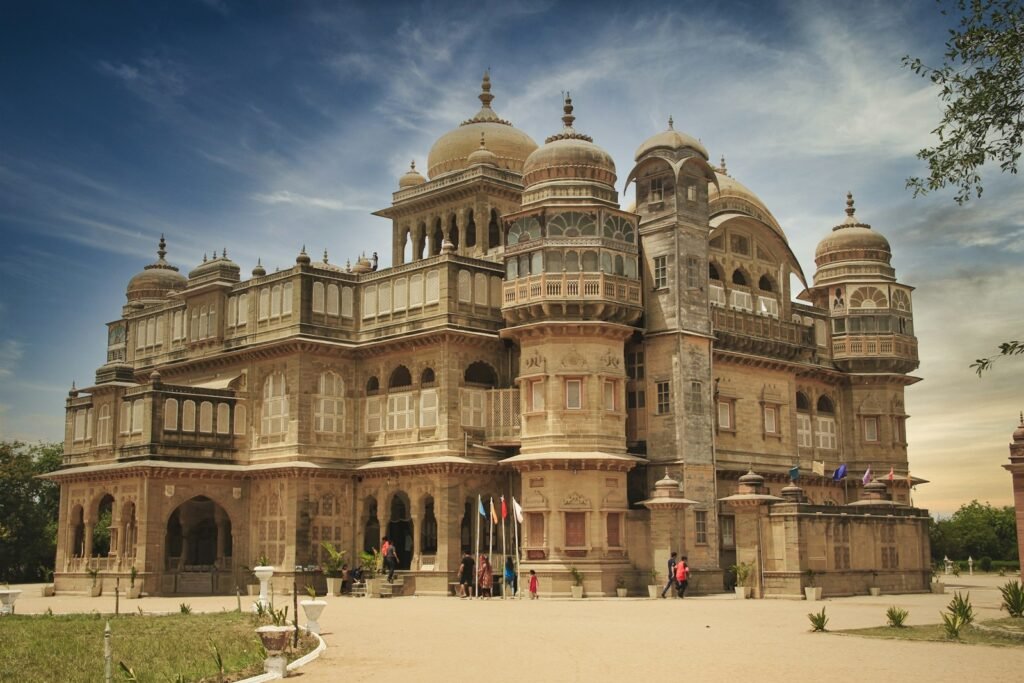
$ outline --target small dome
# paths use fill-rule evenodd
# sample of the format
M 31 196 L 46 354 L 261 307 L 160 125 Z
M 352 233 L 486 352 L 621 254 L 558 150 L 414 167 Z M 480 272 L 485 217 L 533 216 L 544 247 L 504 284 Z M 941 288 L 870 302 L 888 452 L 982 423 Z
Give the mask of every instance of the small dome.
M 356 273 L 367 273 L 373 271 L 373 266 L 371 261 L 363 254 L 358 257 L 355 265 L 351 267 L 351 272 Z
M 572 125 L 574 121 L 572 99 L 567 96 L 565 100 L 562 131 L 547 138 L 545 144 L 530 155 L 523 166 L 523 178 L 525 187 L 549 180 L 567 179 L 595 181 L 614 187 L 616 180 L 616 171 L 613 159 L 604 149 L 593 143 L 592 138 L 577 132 Z
M 690 149 L 701 155 L 705 160 L 709 159 L 708 151 L 698 139 L 674 129 L 673 120 L 670 116 L 668 129 L 649 138 L 638 147 L 635 156 L 635 160 L 639 161 L 641 157 L 657 149 L 664 149 L 672 151 Z
M 478 149 L 468 156 L 468 165 L 471 167 L 479 165 L 483 165 L 498 166 L 498 160 L 497 155 L 492 152 L 486 147 L 485 138 L 485 133 L 481 131 L 480 138 L 480 144 Z
M 747 473 L 739 477 L 738 484 L 757 487 L 764 485 L 764 477 L 755 473 L 751 469 Z
M 205 255 L 202 263 L 198 266 L 189 272 L 188 276 L 190 280 L 206 275 L 215 274 L 222 274 L 229 278 L 238 281 L 240 270 L 239 266 L 227 257 L 226 249 L 223 249 L 220 257 L 214 249 L 211 259 L 207 259 Z
M 765 223 L 788 244 L 788 240 L 778 222 L 762 200 L 748 188 L 728 174 L 725 164 L 725 158 L 722 157 L 720 167 L 714 170 L 718 184 L 710 183 L 708 187 L 709 197 L 709 211 L 712 216 L 723 211 L 732 211 L 739 210 Z
M 820 267 L 831 262 L 851 260 L 877 260 L 888 264 L 891 259 L 891 250 L 888 240 L 869 225 L 858 221 L 855 217 L 853 194 L 848 192 L 847 197 L 846 220 L 833 228 L 832 233 L 820 241 L 815 252 L 815 262 Z
M 262 277 L 266 275 L 266 271 L 264 267 L 263 267 L 261 263 L 261 259 L 258 259 L 257 265 L 253 269 L 251 274 L 255 277 Z
M 399 180 L 399 188 L 404 189 L 422 184 L 426 182 L 426 178 L 417 171 L 415 167 L 415 161 L 413 160 L 410 165 L 410 170 L 401 176 Z
M 474 117 L 464 122 L 457 128 L 441 136 L 433 145 L 428 155 L 428 176 L 432 179 L 444 173 L 461 170 L 469 167 L 469 156 L 477 150 L 481 133 L 486 133 L 488 148 L 497 156 L 497 165 L 518 172 L 522 170 L 524 161 L 537 146 L 536 142 L 525 133 L 513 127 L 511 123 L 500 118 L 490 106 L 494 97 L 490 92 L 491 86 L 489 74 L 485 72 L 482 84 L 482 93 L 478 96 L 483 106 Z
M 166 241 L 161 234 L 158 250 L 158 259 L 155 263 L 145 266 L 144 270 L 131 278 L 127 288 L 126 294 L 128 302 L 134 302 L 147 299 L 161 299 L 171 292 L 183 290 L 187 284 L 186 278 L 178 272 L 178 268 L 169 264 L 165 259 L 166 251 Z
M 301 265 L 311 265 L 311 259 L 306 250 L 304 244 L 299 254 L 296 258 L 296 264 Z

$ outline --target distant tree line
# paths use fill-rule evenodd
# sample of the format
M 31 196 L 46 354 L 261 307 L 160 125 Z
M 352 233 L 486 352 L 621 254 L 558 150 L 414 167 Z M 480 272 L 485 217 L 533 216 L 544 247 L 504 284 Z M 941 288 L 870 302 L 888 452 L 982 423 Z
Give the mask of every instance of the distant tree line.
M 63 444 L 41 443 L 32 445 L 14 441 L 0 441 L 0 581 L 15 583 L 44 580 L 54 570 L 60 493 L 58 484 L 36 477 L 57 469 L 62 462 Z
M 940 563 L 945 557 L 957 561 L 964 561 L 970 557 L 980 563 L 984 557 L 994 561 L 1019 562 L 1015 513 L 1014 506 L 993 507 L 990 503 L 983 504 L 975 500 L 963 505 L 950 518 L 930 522 L 931 551 L 933 560 Z

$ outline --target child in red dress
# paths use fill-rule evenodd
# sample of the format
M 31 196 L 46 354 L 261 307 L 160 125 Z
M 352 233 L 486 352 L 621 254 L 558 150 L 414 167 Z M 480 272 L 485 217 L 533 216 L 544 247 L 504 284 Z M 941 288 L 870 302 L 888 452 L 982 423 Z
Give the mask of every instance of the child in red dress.
M 529 588 L 530 598 L 533 599 L 538 599 L 538 578 L 534 570 L 530 570 Z

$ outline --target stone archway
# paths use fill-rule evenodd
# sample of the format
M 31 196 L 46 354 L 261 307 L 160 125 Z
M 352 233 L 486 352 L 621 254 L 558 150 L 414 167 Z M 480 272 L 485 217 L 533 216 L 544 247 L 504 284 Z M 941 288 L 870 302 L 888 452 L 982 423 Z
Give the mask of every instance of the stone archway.
M 392 496 L 389 509 L 388 537 L 395 546 L 399 558 L 398 569 L 407 570 L 412 566 L 412 559 L 414 552 L 414 532 L 409 498 L 404 493 L 400 492 Z
M 174 509 L 168 518 L 165 537 L 165 568 L 167 575 L 173 579 L 170 592 L 190 594 L 209 594 L 230 591 L 230 573 L 233 550 L 232 525 L 228 513 L 216 502 L 205 496 L 197 496 L 183 502 Z M 226 580 L 221 580 L 220 574 L 225 573 Z

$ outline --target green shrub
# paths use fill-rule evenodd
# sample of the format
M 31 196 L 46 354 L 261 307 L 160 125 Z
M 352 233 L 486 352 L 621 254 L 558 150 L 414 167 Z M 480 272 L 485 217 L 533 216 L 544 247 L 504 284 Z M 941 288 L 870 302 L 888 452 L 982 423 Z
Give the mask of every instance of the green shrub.
M 957 616 L 964 625 L 968 625 L 973 623 L 975 617 L 972 606 L 970 602 L 970 595 L 968 592 L 966 598 L 962 596 L 960 592 L 956 592 L 953 598 L 947 608 L 950 613 Z
M 943 620 L 943 625 L 947 638 L 952 639 L 959 639 L 961 631 L 967 624 L 960 615 L 952 612 L 939 612 Z
M 187 615 L 192 613 L 192 608 L 189 604 L 182 602 L 184 603 L 180 603 L 179 610 L 181 614 Z
M 808 618 L 811 623 L 813 632 L 823 632 L 828 631 L 826 627 L 829 619 L 826 615 L 826 610 L 824 606 L 821 611 L 816 613 L 808 613 Z
M 978 563 L 980 570 L 986 572 L 991 572 L 993 567 L 993 561 L 991 557 L 987 556 L 982 556 Z
M 1024 588 L 1019 581 L 1014 580 L 1006 583 L 1000 590 L 1002 597 L 1002 604 L 1001 609 L 1006 610 L 1011 617 L 1019 618 L 1024 617 Z
M 890 606 L 886 613 L 889 628 L 903 628 L 905 624 L 905 621 L 909 615 L 909 611 L 894 606 Z

